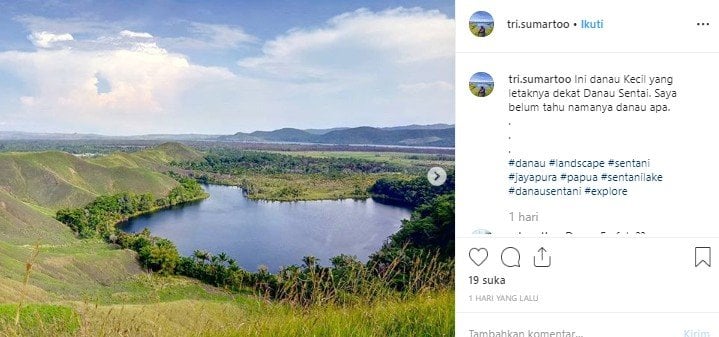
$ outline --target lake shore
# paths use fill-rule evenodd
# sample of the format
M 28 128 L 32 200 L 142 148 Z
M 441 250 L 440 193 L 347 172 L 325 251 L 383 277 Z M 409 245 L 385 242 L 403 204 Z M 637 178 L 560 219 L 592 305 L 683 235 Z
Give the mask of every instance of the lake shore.
M 331 177 L 320 175 L 286 174 L 266 175 L 256 174 L 252 175 L 234 176 L 202 172 L 208 178 L 206 182 L 211 184 L 238 187 L 242 188 L 248 198 L 252 200 L 269 201 L 283 201 L 287 202 L 302 201 L 343 200 L 349 199 L 356 200 L 366 200 L 373 196 L 367 191 L 378 179 L 390 177 L 402 177 L 410 179 L 411 175 L 393 173 L 373 174 L 349 174 L 337 177 Z

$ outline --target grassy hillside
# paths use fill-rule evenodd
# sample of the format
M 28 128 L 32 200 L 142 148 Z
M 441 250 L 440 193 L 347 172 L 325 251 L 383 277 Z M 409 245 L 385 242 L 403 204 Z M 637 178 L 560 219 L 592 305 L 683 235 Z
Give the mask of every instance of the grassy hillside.
M 50 152 L 13 153 L 0 154 L 0 187 L 7 192 L 23 202 L 41 208 L 46 214 L 63 207 L 76 207 L 86 204 L 98 196 L 125 191 L 135 191 L 139 193 L 152 193 L 156 195 L 164 195 L 177 185 L 175 179 L 144 168 L 118 166 L 109 167 L 96 164 L 66 153 L 52 151 Z
M 115 293 L 131 292 L 137 293 L 136 277 L 142 274 L 134 252 L 115 249 L 100 241 L 78 240 L 68 227 L 53 218 L 56 210 L 63 207 L 81 207 L 99 196 L 122 192 L 151 193 L 157 196 L 164 196 L 180 183 L 170 177 L 139 165 L 129 166 L 106 166 L 62 152 L 7 153 L 0 154 L 0 266 L 0 303 L 17 300 L 20 296 L 26 261 L 34 244 L 39 244 L 41 253 L 33 267 L 31 280 L 27 288 L 28 298 L 36 300 L 47 300 L 95 298 L 106 302 L 111 300 Z M 176 144 L 164 144 L 155 148 L 133 154 L 132 159 L 163 163 L 180 158 L 184 159 L 195 158 L 196 152 Z
M 193 162 L 203 160 L 204 154 L 198 151 L 178 143 L 164 143 L 156 147 L 132 153 L 120 152 L 114 153 L 110 155 L 91 159 L 93 163 L 108 167 L 148 168 L 157 170 L 165 168 L 170 162 Z
M 142 272 L 131 251 L 111 249 L 104 243 L 97 241 L 75 241 L 62 245 L 53 245 L 41 244 L 38 259 L 34 264 L 29 285 L 31 299 L 40 300 L 49 300 L 72 299 L 76 300 L 100 298 L 107 301 L 114 289 L 118 291 L 122 288 L 124 283 L 130 282 Z M 0 243 L 0 259 L 4 268 L 0 271 L 0 303 L 18 300 L 21 294 L 25 263 L 32 250 L 31 245 L 15 245 Z
M 8 244 L 14 244 L 21 245 L 30 244 L 38 240 L 44 244 L 67 244 L 75 239 L 67 226 L 55 220 L 48 214 L 43 213 L 39 208 L 22 202 L 4 190 L 0 190 L 0 242 Z

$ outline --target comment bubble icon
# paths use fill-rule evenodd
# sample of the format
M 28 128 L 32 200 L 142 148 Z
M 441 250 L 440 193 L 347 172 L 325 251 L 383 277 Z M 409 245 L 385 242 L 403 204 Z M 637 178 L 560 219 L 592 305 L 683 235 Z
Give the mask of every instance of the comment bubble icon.
M 511 268 L 520 267 L 520 263 L 521 257 L 520 253 L 518 249 L 514 247 L 507 247 L 502 251 L 501 256 L 501 260 L 504 266 Z

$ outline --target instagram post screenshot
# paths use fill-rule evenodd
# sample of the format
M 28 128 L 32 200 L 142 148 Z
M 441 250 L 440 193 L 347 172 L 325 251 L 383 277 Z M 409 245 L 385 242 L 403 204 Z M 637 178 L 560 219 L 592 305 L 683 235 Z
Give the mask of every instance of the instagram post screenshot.
M 708 2 L 672 3 L 665 1 L 503 1 L 456 1 L 456 68 L 455 77 L 457 148 L 456 336 L 710 336 L 719 334 L 717 283 L 719 278 L 712 263 L 719 231 L 712 213 L 717 199 L 716 158 L 711 154 L 717 143 L 713 80 L 717 75 L 717 56 L 716 5 Z
M 453 336 L 455 332 L 455 142 L 454 79 L 455 41 L 454 2 L 441 0 L 265 1 L 0 1 L 0 336 Z
M 719 336 L 719 217 L 713 213 L 719 204 L 717 86 L 719 71 L 719 6 L 715 2 L 522 0 L 180 1 L 0 1 L 0 336 L 209 336 L 242 336 L 693 337 Z

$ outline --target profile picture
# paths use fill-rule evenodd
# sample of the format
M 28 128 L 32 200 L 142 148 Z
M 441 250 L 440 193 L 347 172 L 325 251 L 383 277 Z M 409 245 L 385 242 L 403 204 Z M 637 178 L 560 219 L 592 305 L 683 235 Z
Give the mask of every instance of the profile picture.
M 491 34 L 493 30 L 494 26 L 494 21 L 492 16 L 488 12 L 482 11 L 478 11 L 473 14 L 470 18 L 469 23 L 469 28 L 472 33 L 476 36 L 481 37 L 485 37 Z
M 494 88 L 494 84 L 493 79 L 489 74 L 482 72 L 478 72 L 473 75 L 470 79 L 469 84 L 469 88 L 472 93 L 476 96 L 480 97 L 484 97 L 490 95 Z

